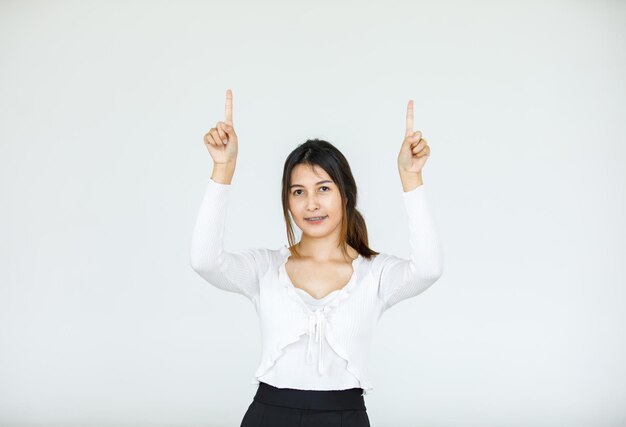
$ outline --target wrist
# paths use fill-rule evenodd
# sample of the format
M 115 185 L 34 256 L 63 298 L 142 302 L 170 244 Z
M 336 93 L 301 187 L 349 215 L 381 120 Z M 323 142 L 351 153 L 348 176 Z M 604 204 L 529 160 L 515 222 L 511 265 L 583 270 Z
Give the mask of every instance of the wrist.
M 404 193 L 412 190 L 423 184 L 423 179 L 421 171 L 416 173 L 414 172 L 400 171 L 399 173 Z
M 233 162 L 219 163 L 214 163 L 213 170 L 211 177 L 216 182 L 224 184 L 231 184 L 233 176 L 235 171 L 236 164 L 233 160 Z

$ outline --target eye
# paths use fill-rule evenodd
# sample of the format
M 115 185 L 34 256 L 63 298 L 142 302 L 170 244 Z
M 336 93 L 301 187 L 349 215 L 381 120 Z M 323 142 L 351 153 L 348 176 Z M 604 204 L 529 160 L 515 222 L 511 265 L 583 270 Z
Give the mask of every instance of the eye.
M 328 192 L 329 189 L 330 191 L 330 187 L 326 186 L 321 186 L 320 189 L 324 188 L 328 190 L 326 191 L 322 191 L 324 192 Z M 297 193 L 298 191 L 302 191 L 301 189 L 297 189 L 295 190 L 294 190 L 292 194 L 294 195 L 298 195 Z

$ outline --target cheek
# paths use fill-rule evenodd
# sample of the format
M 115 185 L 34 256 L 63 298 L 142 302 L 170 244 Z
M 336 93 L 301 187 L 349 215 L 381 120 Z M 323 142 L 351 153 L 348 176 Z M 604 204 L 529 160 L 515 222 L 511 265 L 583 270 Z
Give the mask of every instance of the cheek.
M 337 201 L 333 200 L 333 202 L 327 206 L 327 210 L 326 210 L 330 217 L 332 222 L 339 222 L 343 213 L 342 211 L 341 202 L 340 200 Z
M 291 201 L 289 205 L 289 210 L 294 213 L 301 211 L 301 209 L 298 203 L 293 201 Z
M 334 199 L 333 198 L 332 207 L 334 212 L 341 213 L 342 211 L 342 202 L 340 198 L 339 197 Z
M 302 206 L 297 203 L 292 203 L 289 208 L 289 210 L 292 216 L 296 221 L 300 221 L 302 216 L 305 214 L 305 210 Z

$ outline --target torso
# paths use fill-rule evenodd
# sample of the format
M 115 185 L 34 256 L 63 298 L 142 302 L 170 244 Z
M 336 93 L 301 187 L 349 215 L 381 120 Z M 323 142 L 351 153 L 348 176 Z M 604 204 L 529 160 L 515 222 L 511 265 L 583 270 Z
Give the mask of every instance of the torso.
M 353 273 L 352 262 L 334 262 L 336 261 L 322 262 L 315 261 L 308 259 L 297 259 L 290 255 L 285 265 L 285 269 L 291 282 L 295 287 L 303 290 L 316 299 L 322 299 L 334 291 L 342 289 L 349 281 Z M 358 256 L 358 252 L 349 246 L 348 251 L 353 260 Z

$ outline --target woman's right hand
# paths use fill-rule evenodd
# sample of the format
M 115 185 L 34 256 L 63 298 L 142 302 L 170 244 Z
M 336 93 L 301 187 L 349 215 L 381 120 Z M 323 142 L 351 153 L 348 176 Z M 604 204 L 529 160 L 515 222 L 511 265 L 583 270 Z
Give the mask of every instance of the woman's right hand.
M 226 93 L 226 114 L 225 121 L 218 121 L 215 127 L 210 129 L 208 133 L 204 135 L 204 143 L 215 164 L 226 164 L 230 163 L 235 164 L 238 150 L 238 140 L 233 126 L 232 115 L 232 92 L 229 88 Z

